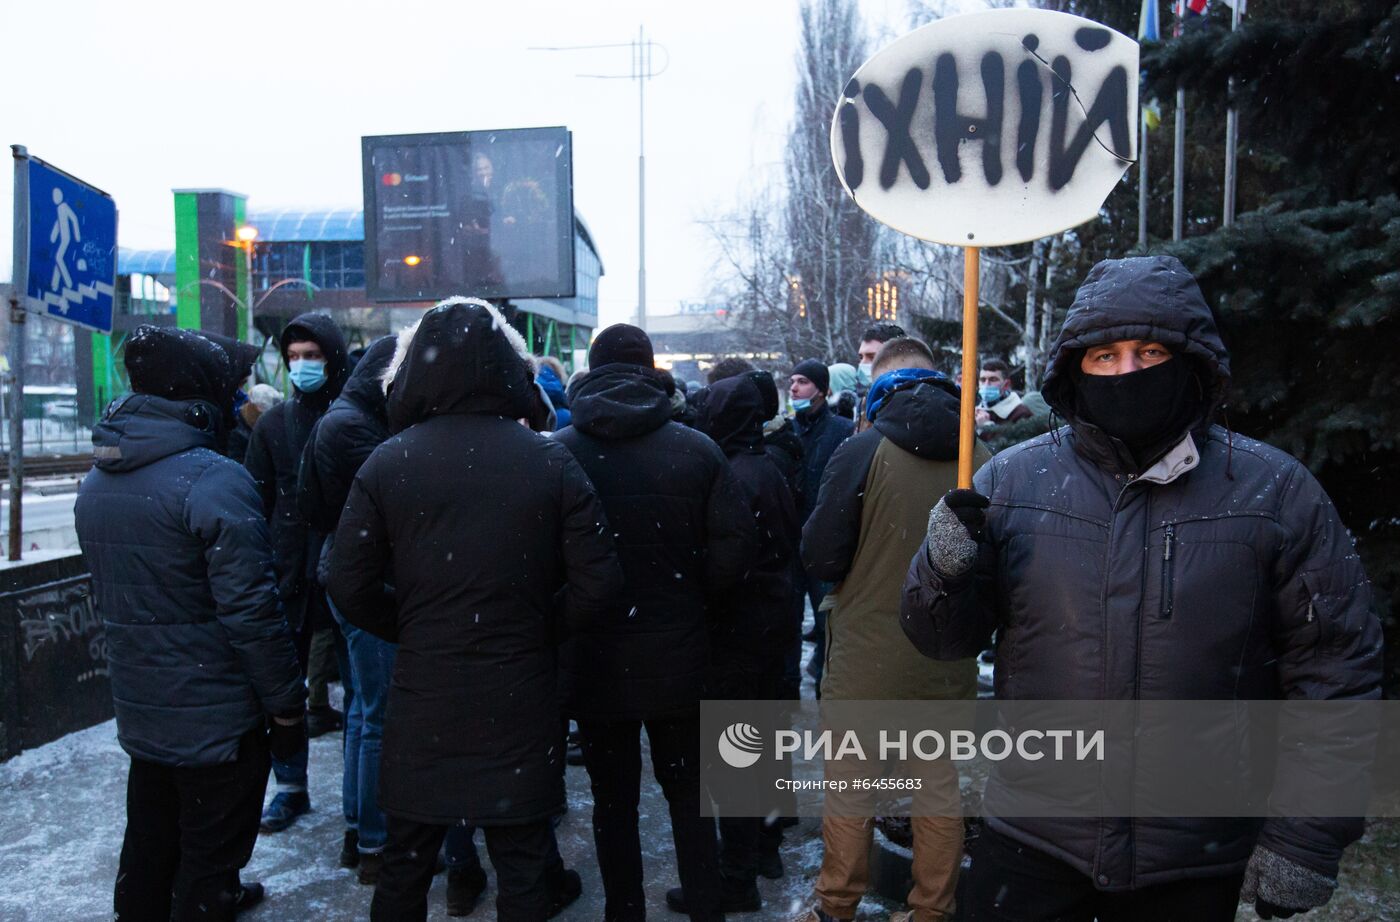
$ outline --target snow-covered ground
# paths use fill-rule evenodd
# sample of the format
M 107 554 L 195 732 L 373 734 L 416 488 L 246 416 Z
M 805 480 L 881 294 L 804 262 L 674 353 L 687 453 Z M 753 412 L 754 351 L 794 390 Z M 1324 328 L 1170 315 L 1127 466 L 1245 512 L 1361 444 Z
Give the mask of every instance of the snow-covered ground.
M 125 821 L 124 797 L 128 758 L 116 743 L 114 722 L 109 721 L 23 754 L 0 766 L 0 788 L 7 808 L 0 812 L 0 918 L 10 922 L 105 920 L 111 917 L 111 894 Z M 261 836 L 243 879 L 263 881 L 269 894 L 263 906 L 243 917 L 252 920 L 346 920 L 367 918 L 371 889 L 357 884 L 353 873 L 335 863 L 344 826 L 339 813 L 340 767 L 339 734 L 312 740 L 310 775 L 313 811 L 284 833 Z M 592 802 L 583 768 L 568 769 L 570 811 L 557 830 L 563 856 L 584 878 L 584 896 L 561 919 L 599 919 L 602 915 L 602 887 L 594 859 L 590 819 Z M 815 819 L 790 830 L 784 860 L 791 872 L 784 881 L 760 881 L 767 906 L 761 918 L 783 919 L 805 906 L 820 857 L 820 833 Z M 641 818 L 651 915 L 661 920 L 670 915 L 664 905 L 664 891 L 677 883 L 666 805 L 655 783 L 644 784 Z M 443 877 L 437 878 L 430 901 L 430 919 L 447 919 L 442 903 Z M 493 920 L 492 892 L 472 916 Z M 480 835 L 477 842 L 484 864 L 490 865 Z
M 109 721 L 24 753 L 0 767 L 0 919 L 15 922 L 107 920 L 111 918 L 111 895 L 125 822 L 125 786 L 129 760 L 116 742 L 114 722 Z M 341 749 L 339 733 L 312 740 L 309 776 L 313 811 L 284 833 L 261 836 L 243 879 L 263 881 L 269 894 L 263 905 L 242 917 L 250 922 L 313 919 L 326 922 L 367 918 L 371 888 L 358 885 L 353 872 L 339 867 L 336 861 L 344 828 L 340 812 Z M 591 828 L 592 800 L 584 768 L 570 766 L 567 776 L 570 810 L 557 830 L 564 861 L 583 875 L 584 896 L 559 918 L 595 921 L 603 916 L 603 893 L 594 855 Z M 760 880 L 765 910 L 747 918 L 788 919 L 807 906 L 821 857 L 820 821 L 808 818 L 788 832 L 783 854 L 788 876 L 778 881 Z M 666 804 L 647 767 L 640 810 L 649 913 L 655 919 L 679 918 L 665 909 L 664 891 L 678 884 Z M 444 877 L 438 877 L 430 897 L 430 920 L 447 920 L 443 904 Z M 495 919 L 492 889 L 471 918 Z M 867 900 L 863 919 L 885 919 L 889 909 Z M 476 840 L 484 865 L 490 866 L 480 834 Z M 806 679 L 804 695 L 812 695 L 811 680 Z

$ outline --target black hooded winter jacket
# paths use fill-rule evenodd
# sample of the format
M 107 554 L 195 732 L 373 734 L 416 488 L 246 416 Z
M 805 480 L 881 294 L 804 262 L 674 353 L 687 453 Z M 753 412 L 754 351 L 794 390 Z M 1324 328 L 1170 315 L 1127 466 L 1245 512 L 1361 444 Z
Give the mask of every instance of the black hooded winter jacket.
M 302 708 L 306 695 L 287 625 L 278 608 L 267 526 L 255 486 L 244 468 L 217 452 L 213 422 L 223 411 L 202 400 L 171 400 L 137 393 L 115 402 L 93 432 L 95 467 L 83 480 L 75 506 L 75 523 L 82 551 L 93 575 L 96 612 L 103 620 L 120 744 L 132 757 L 171 766 L 202 766 L 235 760 L 240 736 L 263 723 L 267 714 L 289 714 Z
M 244 464 L 259 488 L 270 527 L 279 590 L 289 624 L 300 630 L 309 612 L 315 621 L 318 607 L 314 593 L 309 592 L 324 535 L 309 528 L 297 507 L 297 480 L 301 457 L 316 422 L 339 395 L 348 376 L 348 358 L 343 336 L 329 316 L 308 312 L 295 318 L 283 331 L 278 341 L 284 357 L 291 341 L 315 341 L 320 345 L 326 361 L 326 383 L 310 394 L 294 387 L 292 396 L 261 415 L 251 435 Z
M 1228 355 L 1194 279 L 1174 257 L 1145 257 L 1101 263 L 1089 274 L 1055 344 L 1041 393 L 1070 425 L 1001 452 L 976 473 L 975 488 L 990 499 L 978 564 L 971 575 L 947 580 L 929 562 L 926 543 L 913 560 L 904 589 L 902 620 L 907 635 L 925 654 L 942 660 L 975 655 L 997 630 L 996 693 L 999 699 L 1359 699 L 1379 697 L 1381 637 L 1368 582 L 1350 536 L 1318 482 L 1301 463 L 1284 452 L 1209 424 L 1229 380 Z M 1218 818 L 1069 819 L 991 817 L 995 830 L 1073 865 L 1105 890 L 1134 889 L 1191 877 L 1221 876 L 1242 871 L 1256 842 L 1328 877 L 1335 877 L 1341 850 L 1361 834 L 1361 820 L 1317 818 L 1255 820 Z M 1070 374 L 1087 346 L 1132 339 L 1160 341 L 1178 361 L 1193 361 L 1202 385 L 1204 411 L 1167 460 L 1139 476 L 1127 447 L 1075 415 Z M 1346 761 L 1365 740 L 1334 739 L 1320 726 L 1316 750 Z M 1142 739 L 1135 752 L 1135 772 L 1148 785 L 1157 764 L 1171 764 Z M 1317 784 L 1326 771 L 1307 779 L 1280 777 L 1276 783 Z M 1237 740 L 1202 740 L 1202 745 L 1238 746 Z
M 800 539 L 800 525 L 794 500 L 780 469 L 764 448 L 763 427 L 766 420 L 764 396 L 751 373 L 725 379 L 712 386 L 698 414 L 698 429 L 719 444 L 748 500 L 757 529 L 759 548 L 746 579 L 724 606 L 711 634 L 718 656 L 758 645 L 771 650 L 786 651 L 797 638 L 797 625 L 790 616 L 794 564 Z
M 607 617 L 575 632 L 564 647 L 562 680 L 568 716 L 605 720 L 660 718 L 695 713 L 708 666 L 707 613 L 742 581 L 755 557 L 758 536 L 742 490 L 720 449 L 707 437 L 672 420 L 668 389 L 657 370 L 618 362 L 594 368 L 569 389 L 572 425 L 553 436 L 572 452 L 592 480 L 604 505 L 626 577 L 626 593 Z
M 371 344 L 350 375 L 340 395 L 316 424 L 305 448 L 299 470 L 297 499 L 299 513 L 312 529 L 328 536 L 333 535 L 356 473 L 375 448 L 390 436 L 382 378 L 394 357 L 397 341 L 395 336 L 385 336 Z M 325 567 L 333 541 L 328 539 L 321 553 L 317 574 L 319 583 L 325 585 Z
M 399 645 L 385 719 L 379 802 L 386 813 L 434 824 L 512 825 L 543 819 L 564 809 L 563 742 L 557 693 L 557 642 L 564 629 L 581 630 L 611 613 L 623 579 L 601 504 L 585 474 L 567 450 L 517 423 L 536 408 L 535 390 L 520 338 L 493 307 L 454 298 L 435 308 L 402 336 L 389 373 L 388 422 L 395 435 L 378 447 L 358 470 L 335 535 L 328 580 L 329 594 L 348 622 Z

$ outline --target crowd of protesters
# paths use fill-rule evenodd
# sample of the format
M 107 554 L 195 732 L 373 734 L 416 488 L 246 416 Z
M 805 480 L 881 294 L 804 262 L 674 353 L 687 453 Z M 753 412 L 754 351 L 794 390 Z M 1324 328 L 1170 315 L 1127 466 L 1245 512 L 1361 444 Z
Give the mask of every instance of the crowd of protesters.
M 730 357 L 690 390 L 658 367 L 646 332 L 621 323 L 601 331 L 572 378 L 556 359 L 534 357 L 497 306 L 467 297 L 444 300 L 412 326 L 353 353 L 328 316 L 300 315 L 279 336 L 290 395 L 250 381 L 258 350 L 211 334 L 142 326 L 124 346 L 131 393 L 113 403 L 94 432 L 96 468 L 81 486 L 75 515 L 106 633 L 119 740 L 130 757 L 126 832 L 113 901 L 117 920 L 228 919 L 262 899 L 262 885 L 239 880 L 259 834 L 280 834 L 309 809 L 307 737 L 343 729 L 341 863 L 374 889 L 367 913 L 374 920 L 424 919 L 432 877 L 446 866 L 448 914 L 470 914 L 488 885 L 474 840 L 480 829 L 496 879 L 497 919 L 538 922 L 576 901 L 582 880 L 562 859 L 553 827 L 565 809 L 570 726 L 593 792 L 592 825 L 608 920 L 644 920 L 648 898 L 639 827 L 643 741 L 668 808 L 679 880 L 665 895 L 669 909 L 705 921 L 766 911 L 756 879 L 783 877 L 784 817 L 705 819 L 699 710 L 702 699 L 796 700 L 804 667 L 828 701 L 968 699 L 976 696 L 976 656 L 996 645 L 996 694 L 1003 699 L 1378 698 L 1381 646 L 1366 576 L 1331 502 L 1299 461 L 1214 424 L 1231 380 L 1228 354 L 1194 280 L 1174 258 L 1146 257 L 1100 263 L 1085 282 L 1052 349 L 1040 394 L 1016 394 L 1006 361 L 982 361 L 976 422 L 985 430 L 1056 416 L 1064 425 L 998 453 L 976 444 L 974 488 L 958 489 L 960 389 L 929 347 L 890 322 L 870 326 L 848 356 L 808 357 L 775 374 Z M 932 810 L 912 819 L 913 879 L 901 920 L 1229 920 L 1243 897 L 1263 918 L 1286 917 L 1327 902 L 1358 819 L 986 819 L 965 868 L 964 821 Z M 851 921 L 870 881 L 871 820 L 827 815 L 809 922 Z M 815 655 L 801 664 L 804 614 L 811 607 Z M 958 799 L 952 768 L 927 797 Z M 332 710 L 327 685 L 339 674 L 344 712 Z

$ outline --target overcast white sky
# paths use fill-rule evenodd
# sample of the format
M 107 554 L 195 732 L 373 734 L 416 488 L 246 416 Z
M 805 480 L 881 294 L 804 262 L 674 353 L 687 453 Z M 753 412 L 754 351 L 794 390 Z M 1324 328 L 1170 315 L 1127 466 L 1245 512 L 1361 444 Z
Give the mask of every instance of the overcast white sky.
M 164 249 L 174 245 L 172 188 L 219 187 L 247 194 L 251 210 L 291 206 L 359 206 L 362 202 L 360 139 L 362 135 L 559 125 L 574 131 L 575 203 L 597 238 L 607 271 L 599 290 L 603 324 L 626 319 L 635 308 L 637 257 L 637 93 L 634 81 L 578 79 L 576 73 L 629 73 L 629 49 L 561 54 L 527 51 L 530 46 L 628 42 L 641 26 L 670 52 L 670 69 L 647 85 L 648 300 L 651 313 L 672 312 L 680 301 L 705 301 L 715 257 L 707 230 L 696 221 L 732 208 L 742 189 L 776 181 L 792 107 L 798 0 L 504 0 L 457 2 L 418 0 L 241 0 L 235 3 L 141 0 L 34 3 L 0 0 L 0 35 L 6 36 L 4 90 L 0 95 L 0 141 L 16 144 L 114 195 L 120 210 L 121 246 Z M 10 278 L 12 185 L 7 171 L 0 180 L 0 278 Z M 864 0 L 869 24 L 896 34 L 903 30 L 905 0 Z

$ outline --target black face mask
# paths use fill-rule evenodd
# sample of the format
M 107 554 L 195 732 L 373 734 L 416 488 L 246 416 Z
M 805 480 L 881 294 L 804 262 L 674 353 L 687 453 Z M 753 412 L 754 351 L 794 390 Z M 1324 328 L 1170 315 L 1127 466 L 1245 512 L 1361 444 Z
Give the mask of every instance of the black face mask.
M 1090 375 L 1077 368 L 1074 372 L 1076 414 L 1126 444 L 1139 462 L 1150 463 L 1155 460 L 1143 456 L 1157 448 L 1170 448 L 1198 420 L 1202 407 L 1203 396 L 1191 362 L 1180 356 L 1162 363 L 1124 375 Z

